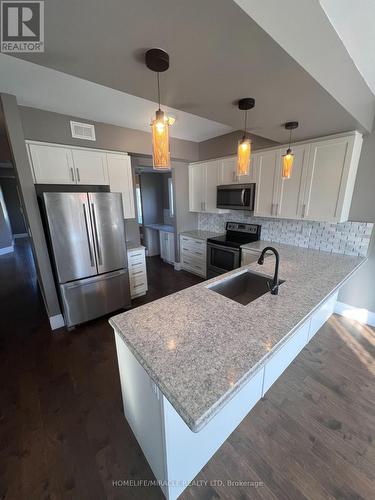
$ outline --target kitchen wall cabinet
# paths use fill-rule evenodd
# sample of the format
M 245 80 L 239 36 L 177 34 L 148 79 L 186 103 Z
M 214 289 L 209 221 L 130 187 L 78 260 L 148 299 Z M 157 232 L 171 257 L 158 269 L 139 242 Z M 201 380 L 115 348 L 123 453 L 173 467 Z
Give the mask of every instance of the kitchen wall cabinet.
M 278 182 L 277 178 L 279 170 L 280 158 L 281 155 L 280 150 L 272 150 L 257 154 L 255 161 L 257 162 L 257 171 L 256 196 L 254 210 L 254 215 L 269 217 L 275 216 L 275 208 L 277 197 L 277 186 Z
M 235 184 L 239 184 L 252 183 L 256 182 L 256 175 L 257 177 L 256 167 L 257 165 L 256 158 L 253 153 L 251 157 L 250 162 L 249 172 L 247 175 L 237 176 L 237 158 L 236 156 L 219 160 L 219 185 Z
M 110 192 L 118 192 L 122 194 L 124 218 L 129 219 L 135 218 L 133 182 L 130 157 L 125 153 L 117 153 L 100 150 L 26 141 L 30 161 L 33 173 L 34 183 L 39 184 L 109 185 Z
M 201 162 L 189 165 L 189 208 L 191 212 L 224 213 L 229 211 L 216 208 L 217 187 L 220 183 L 220 164 L 218 160 L 215 161 Z
M 165 231 L 159 231 L 160 245 L 160 256 L 162 260 L 170 264 L 174 264 L 175 258 L 175 252 L 174 233 L 169 232 Z
M 50 146 L 35 144 L 29 144 L 28 147 L 29 158 L 32 165 L 33 171 L 34 182 L 39 184 L 74 184 L 77 182 L 73 165 L 72 153 L 70 148 Z
M 108 172 L 106 153 L 101 151 L 81 149 L 72 149 L 72 155 L 76 178 L 76 183 L 84 185 L 109 185 Z
M 111 192 L 120 192 L 122 195 L 124 218 L 127 219 L 131 219 L 135 218 L 134 195 L 133 184 L 133 180 L 130 155 L 125 154 L 111 153 L 107 153 L 107 159 L 109 183 Z

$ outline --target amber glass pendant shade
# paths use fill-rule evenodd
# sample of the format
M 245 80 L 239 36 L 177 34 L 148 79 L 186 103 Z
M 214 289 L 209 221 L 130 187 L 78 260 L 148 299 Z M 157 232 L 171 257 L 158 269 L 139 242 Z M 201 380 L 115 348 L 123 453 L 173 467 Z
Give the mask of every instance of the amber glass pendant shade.
M 291 149 L 289 147 L 285 155 L 283 155 L 283 159 L 282 176 L 285 179 L 290 179 L 292 174 L 292 170 L 293 166 L 294 156 Z
M 251 140 L 244 137 L 240 140 L 238 144 L 237 163 L 237 175 L 240 176 L 248 175 L 250 168 L 251 146 Z
M 156 170 L 170 169 L 170 161 L 169 138 L 169 125 L 167 120 L 163 111 L 159 109 L 156 113 L 155 117 L 151 123 L 152 134 L 153 156 L 153 168 Z

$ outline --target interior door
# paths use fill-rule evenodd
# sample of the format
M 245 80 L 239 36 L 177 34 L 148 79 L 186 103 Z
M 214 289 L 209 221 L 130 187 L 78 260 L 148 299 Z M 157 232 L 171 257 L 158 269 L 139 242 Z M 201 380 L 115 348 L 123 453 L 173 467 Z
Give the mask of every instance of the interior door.
M 63 283 L 96 275 L 97 271 L 92 230 L 90 220 L 90 214 L 87 193 L 56 193 L 43 193 L 44 203 L 56 268 L 59 282 Z
M 98 271 L 99 274 L 116 270 L 127 267 L 127 262 L 122 200 L 120 193 L 88 193 L 90 208 L 90 213 L 91 217 Z

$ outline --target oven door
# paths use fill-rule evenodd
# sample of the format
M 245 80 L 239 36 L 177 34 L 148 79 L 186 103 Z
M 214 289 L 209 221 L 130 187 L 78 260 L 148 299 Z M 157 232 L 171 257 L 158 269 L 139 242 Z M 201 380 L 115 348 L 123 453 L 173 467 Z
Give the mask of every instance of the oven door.
M 236 209 L 252 211 L 254 210 L 255 191 L 255 183 L 249 184 L 221 185 L 217 187 L 217 208 L 228 209 Z
M 240 267 L 240 248 L 233 248 L 215 244 L 208 241 L 207 248 L 207 276 L 208 278 L 216 276 L 227 272 Z

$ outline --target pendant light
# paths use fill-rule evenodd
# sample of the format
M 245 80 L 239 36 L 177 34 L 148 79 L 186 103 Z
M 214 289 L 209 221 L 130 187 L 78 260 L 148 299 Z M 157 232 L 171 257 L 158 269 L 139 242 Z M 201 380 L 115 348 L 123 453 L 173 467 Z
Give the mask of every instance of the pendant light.
M 238 143 L 237 158 L 237 175 L 240 176 L 248 175 L 249 173 L 251 152 L 251 140 L 246 136 L 247 132 L 247 111 L 255 106 L 255 99 L 251 98 L 243 98 L 238 101 L 238 109 L 245 111 L 244 134 L 242 138 Z
M 287 150 L 285 155 L 283 157 L 282 178 L 286 179 L 290 179 L 292 172 L 293 165 L 294 159 L 294 155 L 291 148 L 291 142 L 292 130 L 296 129 L 299 124 L 296 120 L 292 122 L 288 122 L 284 125 L 286 130 L 289 130 L 290 134 L 289 135 L 289 146 Z
M 146 66 L 157 74 L 158 105 L 159 105 L 158 109 L 155 114 L 155 118 L 152 119 L 151 123 L 153 152 L 153 168 L 156 170 L 163 170 L 170 169 L 169 131 L 169 122 L 168 118 L 160 106 L 160 88 L 159 73 L 166 71 L 169 67 L 169 55 L 164 50 L 157 48 L 152 48 L 147 51 L 145 55 L 145 60 Z

